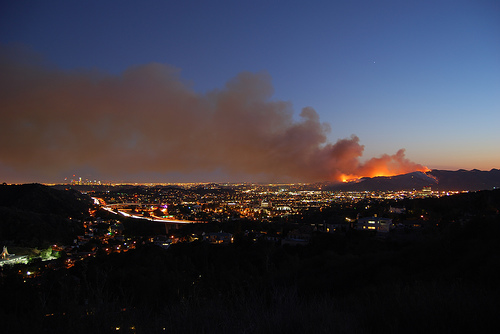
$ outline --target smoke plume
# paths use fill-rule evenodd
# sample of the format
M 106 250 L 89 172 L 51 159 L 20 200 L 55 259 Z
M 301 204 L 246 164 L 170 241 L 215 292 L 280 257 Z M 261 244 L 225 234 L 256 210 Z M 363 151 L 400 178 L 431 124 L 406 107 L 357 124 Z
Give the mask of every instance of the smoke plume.
M 364 147 L 356 136 L 339 140 L 335 143 L 327 143 L 328 124 L 321 122 L 315 110 L 309 107 L 301 110 L 299 122 L 294 120 L 292 106 L 287 102 L 270 100 L 274 92 L 268 73 L 241 73 L 227 83 L 224 88 L 202 94 L 196 92 L 180 79 L 179 70 L 166 65 L 154 63 L 130 68 L 118 76 L 97 71 L 66 71 L 29 62 L 13 61 L 4 56 L 1 60 L 0 97 L 1 118 L 0 127 L 0 165 L 21 171 L 36 169 L 44 175 L 55 175 L 65 170 L 86 166 L 100 172 L 119 177 L 132 173 L 146 172 L 161 173 L 175 172 L 186 173 L 221 170 L 227 173 L 259 175 L 278 180 L 311 181 L 340 180 L 346 175 L 367 176 L 404 173 L 426 168 L 406 160 L 403 149 L 391 156 L 387 155 L 360 163 Z

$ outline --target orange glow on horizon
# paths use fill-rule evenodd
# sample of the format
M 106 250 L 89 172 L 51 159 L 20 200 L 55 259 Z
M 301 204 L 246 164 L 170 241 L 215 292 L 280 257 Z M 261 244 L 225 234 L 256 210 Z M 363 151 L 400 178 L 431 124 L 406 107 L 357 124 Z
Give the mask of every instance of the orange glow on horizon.
M 340 179 L 342 182 L 346 183 L 355 181 L 359 179 L 360 179 L 360 177 L 355 175 L 349 174 L 341 174 Z
M 374 177 L 390 177 L 419 171 L 425 173 L 429 172 L 432 170 L 425 166 L 422 166 L 422 168 L 416 168 L 416 170 L 406 171 L 408 170 L 401 170 L 391 171 L 387 168 L 383 168 L 370 171 L 357 175 L 358 174 L 340 174 L 338 180 L 344 183 L 355 182 L 362 178 L 367 177 L 373 178 Z

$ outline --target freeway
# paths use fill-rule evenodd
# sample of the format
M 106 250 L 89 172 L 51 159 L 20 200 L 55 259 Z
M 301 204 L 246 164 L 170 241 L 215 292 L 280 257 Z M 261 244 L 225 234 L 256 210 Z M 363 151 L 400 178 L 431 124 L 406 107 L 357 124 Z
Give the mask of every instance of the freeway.
M 122 210 L 115 210 L 117 206 L 116 204 L 108 205 L 106 203 L 103 199 L 94 197 L 92 197 L 95 204 L 99 205 L 103 209 L 111 213 L 120 215 L 126 217 L 142 219 L 154 222 L 169 224 L 186 224 L 199 223 L 199 221 L 180 220 L 176 219 L 168 218 L 164 218 L 156 216 L 146 217 L 139 215 L 133 215 L 126 212 Z

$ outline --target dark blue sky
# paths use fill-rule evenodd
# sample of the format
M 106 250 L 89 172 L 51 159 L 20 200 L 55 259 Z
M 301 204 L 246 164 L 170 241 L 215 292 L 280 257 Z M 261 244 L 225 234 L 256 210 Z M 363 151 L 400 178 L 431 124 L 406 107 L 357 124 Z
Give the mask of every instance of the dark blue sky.
M 13 1 L 0 5 L 0 42 L 3 46 L 22 45 L 44 58 L 45 62 L 65 71 L 80 70 L 94 70 L 118 76 L 129 67 L 155 62 L 170 65 L 180 70 L 180 76 L 195 92 L 204 93 L 221 88 L 241 71 L 268 72 L 275 91 L 270 100 L 291 102 L 296 121 L 302 108 L 311 106 L 331 128 L 327 138 L 331 143 L 355 133 L 365 147 L 362 160 L 386 153 L 393 154 L 400 148 L 406 148 L 406 158 L 431 168 L 466 169 L 500 168 L 500 1 L 490 1 L 181 1 Z

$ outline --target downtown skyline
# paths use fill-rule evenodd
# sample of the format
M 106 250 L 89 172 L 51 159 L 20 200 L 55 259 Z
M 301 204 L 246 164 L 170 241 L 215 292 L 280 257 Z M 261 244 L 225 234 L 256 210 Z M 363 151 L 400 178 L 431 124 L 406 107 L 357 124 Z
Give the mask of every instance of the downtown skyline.
M 34 4 L 22 1 L 2 6 L 0 32 L 2 80 L 0 172 L 0 182 L 61 182 L 72 175 L 109 181 L 148 182 L 251 181 L 316 181 L 339 180 L 345 175 L 368 176 L 432 169 L 488 169 L 500 167 L 500 133 L 497 129 L 500 119 L 500 5 L 494 1 L 373 2 L 369 1 L 299 2 L 292 1 L 216 2 L 188 1 L 180 3 L 164 1 L 113 3 L 59 1 Z

